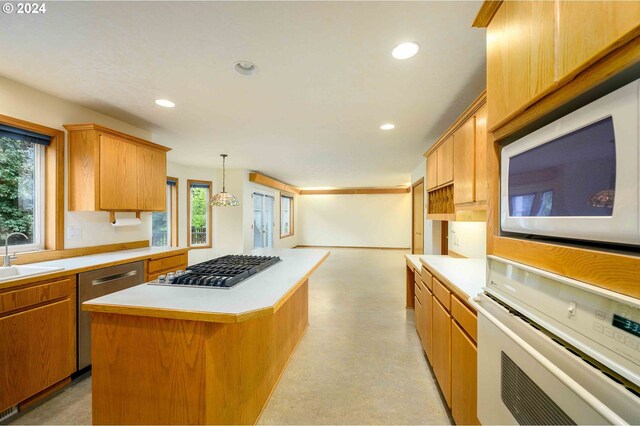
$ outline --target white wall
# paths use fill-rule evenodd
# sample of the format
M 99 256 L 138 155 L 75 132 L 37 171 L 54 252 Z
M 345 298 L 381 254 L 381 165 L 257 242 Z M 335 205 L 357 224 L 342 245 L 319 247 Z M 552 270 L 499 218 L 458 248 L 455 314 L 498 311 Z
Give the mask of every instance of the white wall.
M 300 245 L 323 246 L 373 247 L 406 248 L 411 245 L 411 194 L 379 194 L 375 195 L 308 195 L 300 196 L 300 204 L 301 219 L 298 228 Z
M 64 131 L 63 124 L 72 124 L 94 122 L 110 128 L 146 139 L 151 139 L 151 133 L 81 106 L 63 100 L 5 78 L 0 77 L 0 114 L 9 116 Z M 65 152 L 65 248 L 74 248 L 150 239 L 151 233 L 151 223 L 150 214 L 142 214 L 143 223 L 139 226 L 123 228 L 115 228 L 110 225 L 107 212 L 68 212 L 67 189 L 68 185 L 67 172 L 67 163 L 68 153 Z M 69 239 L 66 231 L 71 227 L 80 227 L 80 238 L 74 239 Z M 132 213 L 123 213 L 121 217 L 132 217 Z
M 425 210 L 424 221 L 424 254 L 432 255 L 441 253 L 440 246 L 441 248 L 441 221 L 426 220 L 426 212 Z M 425 183 L 424 188 L 424 192 L 425 206 L 427 198 L 426 189 L 426 158 L 424 158 L 416 168 L 412 171 L 411 178 L 411 182 L 414 183 L 423 177 Z
M 486 222 L 449 222 L 448 239 L 448 248 L 468 258 L 482 258 L 486 256 Z

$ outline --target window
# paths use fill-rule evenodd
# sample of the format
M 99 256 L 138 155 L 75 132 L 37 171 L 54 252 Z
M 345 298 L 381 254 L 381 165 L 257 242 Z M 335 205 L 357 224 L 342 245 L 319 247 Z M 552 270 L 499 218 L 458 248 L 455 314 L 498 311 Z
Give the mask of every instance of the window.
M 281 223 L 280 232 L 280 237 L 282 238 L 294 235 L 293 206 L 293 197 L 291 196 L 281 195 L 280 202 Z
M 178 246 L 178 228 L 177 224 L 178 220 L 177 200 L 178 178 L 167 177 L 166 196 L 166 210 L 161 212 L 153 212 L 152 217 L 152 246 Z
M 0 125 L 0 235 L 4 235 L 14 232 L 20 232 L 26 235 L 27 239 L 17 235 L 12 237 L 9 241 L 9 246 L 13 247 L 14 251 L 32 251 L 44 249 L 45 199 L 45 147 L 49 145 L 51 137 L 8 126 Z
M 188 190 L 187 203 L 188 246 L 195 248 L 212 248 L 211 237 L 212 210 L 209 202 L 211 195 L 212 181 L 205 181 L 187 180 L 187 186 Z

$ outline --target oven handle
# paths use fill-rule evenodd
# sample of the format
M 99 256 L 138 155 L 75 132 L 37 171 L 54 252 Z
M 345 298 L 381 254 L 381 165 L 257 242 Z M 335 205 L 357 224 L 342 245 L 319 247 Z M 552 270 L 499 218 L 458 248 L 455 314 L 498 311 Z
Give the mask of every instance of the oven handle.
M 484 316 L 495 326 L 505 334 L 539 363 L 564 384 L 571 389 L 584 401 L 612 424 L 629 424 L 621 418 L 555 365 L 537 351 L 530 345 L 487 311 L 481 305 L 483 298 L 477 296 L 468 299 L 469 303 L 480 313 Z

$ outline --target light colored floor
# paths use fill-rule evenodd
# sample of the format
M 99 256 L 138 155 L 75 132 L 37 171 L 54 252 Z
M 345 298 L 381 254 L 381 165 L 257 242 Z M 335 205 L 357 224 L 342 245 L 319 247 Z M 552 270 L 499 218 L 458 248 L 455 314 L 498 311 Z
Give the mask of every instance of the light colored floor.
M 310 324 L 279 383 L 259 420 L 259 424 L 450 424 L 450 420 L 444 407 L 432 374 L 423 355 L 413 322 L 413 311 L 405 311 L 405 264 L 402 251 L 386 250 L 332 249 L 332 254 L 310 279 Z M 91 422 L 90 378 L 69 388 L 59 395 L 18 419 L 15 424 L 82 424 Z

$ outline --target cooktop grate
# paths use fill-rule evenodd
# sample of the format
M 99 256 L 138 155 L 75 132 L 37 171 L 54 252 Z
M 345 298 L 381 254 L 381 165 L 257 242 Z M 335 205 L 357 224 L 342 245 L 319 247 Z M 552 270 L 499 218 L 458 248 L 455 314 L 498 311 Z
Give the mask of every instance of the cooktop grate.
M 184 273 L 169 274 L 161 277 L 154 281 L 148 284 L 157 285 L 208 288 L 217 288 L 228 289 L 282 260 L 276 256 L 234 255 L 228 255 L 190 266 Z

